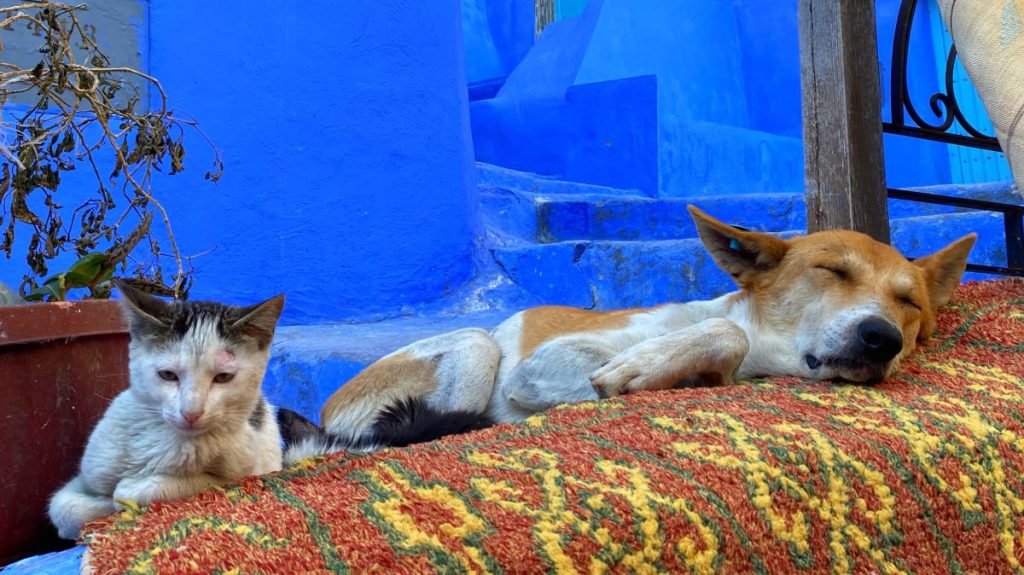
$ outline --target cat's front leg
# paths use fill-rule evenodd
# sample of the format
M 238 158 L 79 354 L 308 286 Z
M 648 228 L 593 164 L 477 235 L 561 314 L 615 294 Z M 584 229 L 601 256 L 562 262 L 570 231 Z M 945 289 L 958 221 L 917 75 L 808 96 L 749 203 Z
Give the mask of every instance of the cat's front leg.
M 187 476 L 176 476 L 159 474 L 137 477 L 126 477 L 117 484 L 113 494 L 113 501 L 130 500 L 142 505 L 147 505 L 155 501 L 164 501 L 180 499 L 191 496 L 221 484 L 223 480 L 211 474 L 201 473 Z

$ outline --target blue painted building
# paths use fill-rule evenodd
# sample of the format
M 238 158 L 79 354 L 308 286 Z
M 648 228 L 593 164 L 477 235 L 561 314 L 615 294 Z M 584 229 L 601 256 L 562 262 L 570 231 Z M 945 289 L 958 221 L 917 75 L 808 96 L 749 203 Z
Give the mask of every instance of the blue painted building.
M 567 253 L 571 264 L 589 260 L 567 242 L 692 240 L 682 205 L 695 199 L 719 215 L 769 230 L 803 226 L 795 203 L 803 188 L 796 1 L 558 0 L 555 21 L 535 39 L 534 0 L 441 0 L 434 2 L 323 3 L 314 10 L 278 10 L 267 0 L 237 6 L 193 0 L 147 0 L 138 30 L 144 64 L 165 86 L 174 107 L 195 116 L 225 155 L 225 176 L 215 188 L 199 180 L 208 159 L 200 145 L 190 146 L 189 172 L 157 182 L 185 254 L 199 254 L 194 297 L 247 301 L 287 291 L 286 324 L 303 325 L 509 309 L 532 302 L 557 301 L 591 306 L 622 305 L 697 294 L 682 284 L 657 297 L 632 297 L 643 274 L 601 289 L 562 282 L 562 291 L 534 288 L 518 264 L 531 260 L 548 269 L 547 279 L 566 272 L 555 253 Z M 948 146 L 886 136 L 889 182 L 900 186 L 954 183 L 983 179 L 988 172 L 968 176 Z M 942 47 L 933 12 L 921 10 L 913 37 L 910 88 L 924 100 L 939 87 L 936 54 Z M 886 82 L 898 0 L 877 0 L 880 58 Z M 594 277 L 614 277 L 625 264 L 615 259 L 595 263 Z M 17 260 L 0 266 L 0 280 L 17 285 L 22 271 Z M 538 250 L 526 260 L 509 255 L 518 249 Z M 669 247 L 654 243 L 642 245 L 648 255 Z M 752 213 L 743 205 L 777 206 Z M 707 289 L 727 289 L 724 280 Z

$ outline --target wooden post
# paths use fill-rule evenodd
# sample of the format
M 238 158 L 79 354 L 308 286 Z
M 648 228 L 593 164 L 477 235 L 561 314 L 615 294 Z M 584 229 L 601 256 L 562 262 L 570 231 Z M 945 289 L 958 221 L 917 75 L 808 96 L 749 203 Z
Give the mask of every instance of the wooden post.
M 889 232 L 882 134 L 880 77 L 878 59 L 874 0 L 799 0 L 799 15 L 805 156 L 806 207 L 809 232 L 840 228 L 861 231 L 883 242 L 889 243 Z

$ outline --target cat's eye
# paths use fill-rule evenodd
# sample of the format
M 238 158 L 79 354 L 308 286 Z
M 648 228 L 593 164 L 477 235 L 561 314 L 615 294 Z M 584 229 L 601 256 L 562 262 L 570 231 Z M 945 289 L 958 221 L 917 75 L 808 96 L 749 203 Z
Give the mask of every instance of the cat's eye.
M 175 372 L 168 370 L 158 370 L 158 376 L 163 380 L 169 382 L 175 382 L 179 380 L 178 376 Z
M 236 374 L 233 373 L 219 373 L 212 379 L 216 383 L 227 383 L 233 380 Z

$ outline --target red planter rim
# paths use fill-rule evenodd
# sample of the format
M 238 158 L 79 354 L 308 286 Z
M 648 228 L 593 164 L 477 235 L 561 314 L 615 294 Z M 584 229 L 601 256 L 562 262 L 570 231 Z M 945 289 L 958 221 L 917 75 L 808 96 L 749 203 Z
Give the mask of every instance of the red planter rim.
M 74 302 L 42 303 L 0 307 L 0 346 L 37 343 L 66 338 L 73 338 L 127 333 L 128 327 L 122 315 L 118 302 L 109 300 L 85 300 Z

